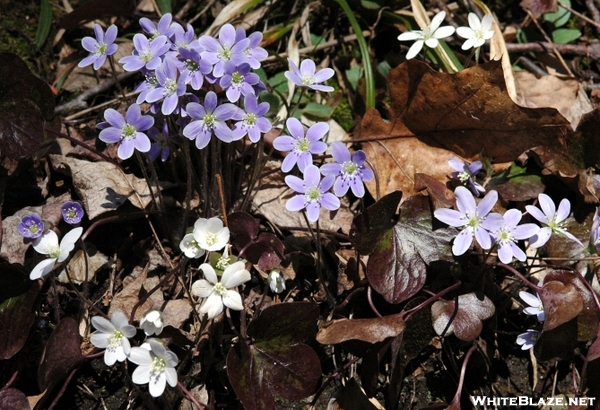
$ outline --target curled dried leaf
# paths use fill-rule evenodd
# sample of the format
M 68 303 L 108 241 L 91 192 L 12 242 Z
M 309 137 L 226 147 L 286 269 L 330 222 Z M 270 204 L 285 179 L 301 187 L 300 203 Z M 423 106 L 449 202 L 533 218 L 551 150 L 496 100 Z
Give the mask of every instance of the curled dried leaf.
M 472 292 L 467 294 L 461 295 L 456 299 L 447 301 L 443 300 L 435 302 L 432 306 L 432 317 L 434 329 L 439 336 L 447 329 L 444 336 L 454 334 L 460 339 L 466 341 L 471 341 L 478 337 L 483 327 L 482 321 L 491 317 L 495 312 L 495 307 L 491 300 L 485 296 L 482 300 L 477 297 L 475 293 Z
M 375 343 L 380 342 L 390 337 L 396 337 L 405 330 L 405 321 L 398 315 L 375 318 L 361 319 L 350 319 L 344 318 L 330 321 L 321 325 L 317 335 L 317 341 L 323 344 L 337 344 L 349 340 L 359 340 L 371 343 Z

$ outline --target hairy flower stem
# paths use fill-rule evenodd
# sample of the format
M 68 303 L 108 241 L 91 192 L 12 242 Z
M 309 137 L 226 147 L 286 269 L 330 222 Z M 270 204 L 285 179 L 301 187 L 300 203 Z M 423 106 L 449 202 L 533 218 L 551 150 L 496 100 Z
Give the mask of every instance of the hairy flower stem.
M 108 55 L 108 59 L 111 69 L 112 75 L 123 98 L 123 101 L 127 101 L 127 97 L 117 75 L 113 57 L 111 54 L 109 57 Z
M 292 117 L 296 110 L 299 106 L 302 99 L 305 93 L 307 88 L 303 87 L 301 87 L 301 90 L 300 95 L 299 95 L 297 104 L 294 105 L 291 109 L 292 110 L 287 111 L 286 121 L 291 117 Z M 292 97 L 290 103 L 293 103 L 294 98 Z
M 159 204 L 157 200 L 149 177 L 143 160 L 141 155 L 136 149 L 135 152 L 136 159 L 141 170 L 149 190 L 150 195 L 155 209 L 161 213 L 165 212 L 162 208 L 162 202 L 159 207 Z M 161 189 L 156 185 L 157 190 Z
M 469 361 L 472 354 L 477 348 L 477 341 L 473 341 L 472 346 L 465 355 L 463 359 L 463 363 L 462 363 L 459 381 L 456 393 L 449 407 L 453 407 L 460 408 L 460 402 L 463 385 L 467 366 Z
M 201 410 L 205 410 L 205 407 L 201 405 L 193 395 L 182 383 L 178 381 L 178 386 L 180 389 L 184 394 L 188 400 L 189 400 Z
M 410 317 L 421 309 L 443 297 L 444 295 L 453 290 L 458 288 L 462 284 L 459 280 L 458 282 L 445 289 L 438 293 L 433 295 L 432 297 L 424 301 L 418 305 L 408 310 L 401 313 L 404 320 L 407 321 Z
M 326 283 L 323 275 L 321 261 L 321 247 L 319 231 L 319 224 L 317 219 L 316 224 L 316 232 L 313 230 L 306 214 L 306 210 L 302 209 L 302 214 L 309 230 L 315 242 L 317 250 L 317 258 L 316 265 L 317 275 L 322 286 L 325 292 L 329 302 L 332 307 L 335 306 L 335 300 L 333 296 L 332 296 Z
M 516 276 L 525 284 L 534 290 L 538 293 L 542 290 L 542 287 L 536 285 L 531 282 L 526 278 L 519 272 L 517 270 L 510 266 L 500 262 L 498 262 L 493 265 L 501 267 L 507 270 L 508 270 Z

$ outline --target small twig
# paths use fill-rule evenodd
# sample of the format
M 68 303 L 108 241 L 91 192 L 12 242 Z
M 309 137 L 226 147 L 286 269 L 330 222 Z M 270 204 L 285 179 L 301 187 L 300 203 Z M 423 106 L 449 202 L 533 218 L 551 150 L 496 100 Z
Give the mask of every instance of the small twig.
M 549 75 L 548 74 L 548 73 L 528 58 L 524 56 L 520 56 L 517 60 L 517 62 L 521 64 L 524 67 L 535 75 L 540 77 Z
M 591 24 L 593 24 L 597 27 L 597 31 L 600 33 L 600 21 L 600 13 L 595 5 L 593 0 L 586 0 L 585 3 L 594 21 L 595 22 Z
M 205 407 L 200 404 L 190 391 L 189 392 L 182 383 L 178 381 L 178 386 L 190 401 L 194 404 L 201 410 L 205 409 Z
M 217 0 L 211 0 L 202 10 L 188 21 L 188 24 L 192 24 L 203 15 L 215 4 Z
M 89 89 L 78 96 L 78 97 L 71 101 L 56 107 L 54 111 L 55 115 L 61 115 L 70 111 L 84 109 L 88 107 L 87 100 L 97 95 L 107 91 L 116 85 L 118 81 L 124 81 L 138 72 L 133 71 L 131 72 L 125 72 L 107 80 Z
M 48 410 L 52 410 L 56 405 L 64 393 L 68 385 L 75 374 L 78 368 L 77 366 L 76 368 L 72 370 L 63 384 L 60 390 L 55 398 L 51 404 L 48 408 Z
M 566 62 L 564 60 L 561 54 L 557 49 L 552 41 L 548 35 L 545 31 L 541 26 L 530 10 L 526 10 L 531 19 L 538 29 L 539 31 L 544 37 L 548 43 L 550 43 L 552 48 L 556 54 L 557 57 L 565 69 L 567 73 L 571 76 L 573 76 L 573 74 Z
M 52 129 L 48 127 L 44 127 L 44 131 L 54 135 L 68 140 L 73 143 L 82 147 L 99 156 L 105 160 L 115 165 L 120 169 L 121 165 L 117 161 L 103 153 L 97 150 L 96 148 L 74 138 L 67 134 L 64 134 L 58 131 Z

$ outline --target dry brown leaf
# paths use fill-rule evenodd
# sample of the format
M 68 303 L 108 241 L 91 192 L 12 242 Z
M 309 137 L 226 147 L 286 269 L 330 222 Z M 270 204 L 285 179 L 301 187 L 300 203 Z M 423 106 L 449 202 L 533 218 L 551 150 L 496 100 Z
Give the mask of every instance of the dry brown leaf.
M 359 340 L 371 343 L 375 343 L 380 342 L 388 338 L 397 336 L 405 330 L 405 321 L 397 315 L 365 319 L 349 319 L 345 318 L 333 320 L 325 323 L 321 325 L 316 338 L 319 343 L 324 344 L 336 344 L 351 340 Z
M 522 0 L 519 5 L 524 9 L 530 11 L 537 20 L 543 14 L 552 12 L 556 12 L 558 8 L 557 0 Z
M 362 147 L 374 165 L 379 178 L 381 195 L 402 189 L 405 198 L 415 194 L 414 183 L 414 173 L 426 173 L 443 182 L 451 171 L 447 163 L 448 158 L 455 157 L 473 160 L 482 152 L 496 162 L 512 162 L 522 153 L 530 148 L 542 145 L 560 148 L 573 133 L 568 121 L 552 108 L 531 109 L 515 105 L 507 93 L 501 63 L 494 61 L 464 70 L 454 75 L 436 72 L 425 64 L 414 60 L 410 60 L 391 70 L 388 79 L 391 101 L 391 121 L 387 122 L 375 110 L 368 110 L 362 121 L 359 139 L 370 140 L 385 137 L 395 137 L 399 138 L 365 142 Z M 368 183 L 369 191 L 375 196 L 375 181 Z
M 571 124 L 572 128 L 575 129 L 583 115 L 593 110 L 593 107 L 589 101 L 586 94 L 580 91 L 579 81 L 573 78 L 562 78 L 550 75 L 537 78 L 534 74 L 524 71 L 514 73 L 517 83 L 518 103 L 522 106 L 531 108 L 550 107 L 557 109 Z
M 69 261 L 67 266 L 68 268 L 69 276 L 74 283 L 80 284 L 87 280 L 89 281 L 93 279 L 97 271 L 108 263 L 109 261 L 108 257 L 97 250 L 93 244 L 89 243 L 85 245 L 88 253 L 87 259 L 84 255 L 84 251 L 81 249 L 77 251 Z M 67 275 L 67 270 L 63 268 L 58 277 L 59 282 L 64 283 L 71 283 Z
M 136 208 L 144 209 L 152 200 L 146 181 L 131 174 L 125 174 L 114 164 L 106 162 L 91 162 L 58 155 L 50 155 L 51 162 L 54 169 L 72 177 L 74 187 L 82 201 L 83 206 L 90 220 L 102 214 L 116 209 L 128 199 Z
M 255 193 L 253 199 L 253 205 L 257 208 L 258 212 L 265 216 L 270 222 L 278 226 L 297 227 L 306 227 L 306 223 L 301 212 L 291 212 L 286 209 L 286 202 L 296 193 L 286 185 L 283 178 L 284 176 L 280 170 L 280 161 L 268 161 L 263 170 L 267 176 L 262 179 L 260 185 L 256 187 Z M 347 231 L 351 225 L 353 216 L 349 209 L 349 205 L 347 199 L 341 198 L 341 207 L 337 211 L 331 212 L 321 208 L 321 212 L 319 220 L 319 225 L 321 229 L 332 231 L 336 231 L 340 229 Z

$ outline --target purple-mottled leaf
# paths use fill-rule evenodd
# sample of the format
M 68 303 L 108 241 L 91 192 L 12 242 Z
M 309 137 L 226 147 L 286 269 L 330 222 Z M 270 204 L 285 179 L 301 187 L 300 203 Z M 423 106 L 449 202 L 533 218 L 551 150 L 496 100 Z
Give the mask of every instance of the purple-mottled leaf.
M 12 265 L 3 262 L 0 266 L 0 300 L 0 330 L 0 359 L 4 360 L 8 359 L 21 350 L 29 334 L 30 329 L 34 321 L 35 317 L 33 306 L 39 292 L 39 286 L 37 281 L 30 281 L 27 275 Z
M 70 317 L 66 317 L 61 320 L 52 333 L 45 347 L 41 362 L 38 371 L 38 382 L 40 390 L 43 391 L 56 383 L 61 381 L 84 359 L 80 349 L 80 342 L 79 329 L 76 320 Z
M 450 243 L 458 231 L 451 228 L 432 230 L 432 215 L 427 197 L 418 195 L 407 199 L 401 206 L 401 215 L 398 224 L 384 234 L 373 254 L 369 257 L 366 274 L 371 286 L 389 302 L 395 304 L 406 300 L 417 293 L 425 283 L 427 267 L 429 263 L 439 260 L 452 260 Z
M 275 409 L 274 397 L 278 396 L 291 400 L 298 400 L 313 394 L 316 390 L 321 374 L 320 361 L 313 349 L 301 342 L 313 336 L 316 331 L 316 323 L 319 312 L 318 305 L 306 302 L 276 304 L 265 309 L 257 319 L 251 322 L 248 328 L 248 334 L 255 343 L 246 343 L 242 341 L 231 349 L 227 358 L 227 368 L 229 379 L 238 397 L 246 410 Z
M 0 390 L 0 410 L 31 410 L 29 402 L 26 395 L 18 389 L 12 388 L 8 388 L 6 389 Z
M 365 209 L 363 213 L 354 218 L 352 226 L 350 230 L 350 239 L 356 250 L 362 254 L 368 255 L 374 252 L 380 242 L 388 230 L 392 228 L 396 223 L 394 219 L 398 205 L 402 197 L 402 192 L 395 191 L 382 198 L 374 204 Z
M 444 336 L 454 334 L 460 339 L 464 341 L 471 341 L 478 337 L 483 327 L 482 321 L 491 317 L 495 311 L 495 307 L 491 300 L 486 296 L 481 300 L 473 293 L 459 295 L 457 304 L 455 299 L 449 300 L 440 300 L 435 302 L 432 306 L 431 310 L 434 329 L 439 336 L 445 331 Z
M 229 215 L 227 219 L 232 238 L 232 243 L 239 252 L 253 264 L 257 264 L 260 269 L 265 270 L 269 270 L 273 269 L 279 265 L 282 259 L 284 248 L 283 244 L 277 236 L 271 233 L 264 232 L 259 234 L 259 225 L 257 220 L 250 215 L 244 212 L 236 212 Z

